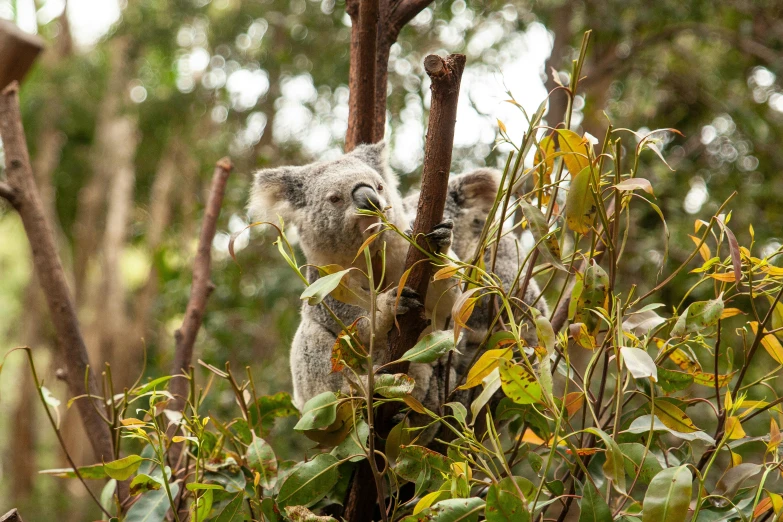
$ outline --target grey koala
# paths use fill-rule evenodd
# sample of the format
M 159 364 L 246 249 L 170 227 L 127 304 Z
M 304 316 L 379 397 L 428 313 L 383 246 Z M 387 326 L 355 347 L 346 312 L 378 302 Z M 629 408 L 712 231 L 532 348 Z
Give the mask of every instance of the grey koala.
M 499 189 L 501 174 L 498 170 L 484 168 L 451 177 L 443 216 L 454 223 L 452 249 L 460 260 L 470 261 L 475 254 L 482 231 Z M 490 299 L 484 297 L 478 301 L 467 324 L 470 330 L 466 331 L 460 349 L 462 355 L 456 359 L 456 371 L 458 376 L 463 376 L 477 357 L 480 345 L 486 335 L 493 312 L 490 308 Z M 528 253 L 515 233 L 506 233 L 501 238 L 498 245 L 494 271 L 503 284 L 504 290 L 508 291 L 516 279 L 520 269 Z M 522 301 L 528 305 L 536 301 L 535 308 L 545 315 L 549 314 L 548 307 L 535 280 L 531 280 Z M 404 203 L 410 214 L 415 212 L 419 196 L 417 191 L 405 197 Z M 527 328 L 523 338 L 531 345 L 537 343 L 534 326 L 526 323 Z M 487 270 L 491 269 L 492 251 L 488 247 L 484 260 Z
M 372 145 L 363 145 L 333 161 L 323 161 L 303 166 L 266 169 L 256 172 L 248 210 L 255 219 L 276 222 L 278 215 L 298 229 L 301 247 L 309 265 L 339 264 L 344 268 L 354 267 L 367 270 L 365 256 L 355 256 L 365 240 L 376 231 L 377 217 L 357 214 L 357 210 L 382 210 L 388 220 L 400 230 L 407 229 L 407 220 L 396 178 L 387 165 L 385 142 Z M 294 404 L 301 410 L 309 399 L 325 391 L 347 391 L 349 372 L 331 373 L 331 350 L 342 329 L 322 304 L 312 306 L 304 302 L 301 311 L 302 317 L 291 347 L 290 361 L 294 391 Z M 376 304 L 373 360 L 376 365 L 385 363 L 387 336 L 394 324 L 395 313 L 401 315 L 412 307 L 421 306 L 415 293 L 405 289 L 395 310 L 396 287 L 379 294 Z M 364 299 L 349 305 L 328 295 L 323 301 L 346 326 L 357 321 L 357 336 L 364 346 L 371 347 L 370 306 L 368 280 L 352 271 L 346 283 L 364 292 Z M 385 231 L 371 245 L 373 272 L 376 279 L 380 277 L 380 256 L 385 242 L 385 286 L 397 286 L 403 272 L 408 242 L 394 231 Z M 411 365 L 409 373 L 417 383 L 413 395 L 431 409 L 438 404 L 443 394 L 438 363 Z M 450 308 L 459 291 L 441 284 L 427 294 L 426 311 L 440 315 Z M 441 224 L 428 236 L 434 248 L 445 253 L 451 242 L 451 224 Z M 309 266 L 306 276 L 311 283 L 318 279 L 318 271 Z

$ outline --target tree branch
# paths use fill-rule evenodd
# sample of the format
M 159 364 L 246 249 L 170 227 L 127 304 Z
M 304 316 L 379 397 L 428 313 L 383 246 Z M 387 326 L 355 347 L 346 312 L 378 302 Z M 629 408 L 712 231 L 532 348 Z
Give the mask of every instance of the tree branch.
M 424 61 L 425 68 L 432 81 L 432 102 L 429 125 L 426 141 L 421 193 L 413 230 L 414 237 L 420 238 L 442 221 L 448 186 L 460 83 L 466 60 L 465 55 L 451 55 L 444 59 L 430 54 Z M 345 520 L 360 522 L 372 519 L 372 511 L 377 497 L 370 467 L 367 462 L 362 461 L 352 481 L 344 515 Z M 392 331 L 389 343 L 389 360 L 396 360 L 408 349 L 413 346 L 428 323 L 421 309 L 411 311 L 400 317 L 400 328 Z M 408 278 L 408 285 L 419 293 L 421 300 L 425 300 L 431 272 L 430 263 L 416 263 L 426 257 L 416 248 L 410 246 L 406 258 L 405 269 L 413 268 Z M 395 404 L 388 403 L 378 411 L 378 433 L 384 438 L 390 429 L 391 420 L 397 409 Z M 407 371 L 408 363 L 404 362 L 389 368 L 392 373 Z M 421 246 L 428 248 L 422 241 Z
M 379 8 L 379 0 L 354 0 L 346 7 L 352 19 L 352 25 L 350 59 L 349 88 L 350 92 L 348 126 L 345 147 L 346 153 L 361 143 L 373 143 L 375 120 L 372 116 L 375 111 L 376 75 L 376 50 L 378 30 Z
M 16 208 L 17 204 L 16 192 L 10 185 L 4 182 L 0 182 L 0 196 L 8 201 L 10 205 Z
M 228 177 L 233 167 L 230 159 L 227 157 L 219 160 L 216 164 L 212 180 L 209 198 L 206 207 L 193 268 L 193 279 L 191 292 L 182 325 L 175 333 L 175 349 L 172 373 L 188 375 L 192 359 L 193 349 L 202 321 L 208 298 L 214 288 L 210 280 L 211 250 Z M 171 382 L 170 390 L 175 398 L 175 409 L 182 410 L 188 397 L 188 379 L 184 377 L 174 377 Z
M 0 522 L 24 522 L 19 514 L 17 509 L 13 509 L 0 517 Z
M 465 55 L 450 55 L 445 60 L 435 55 L 429 55 L 424 60 L 425 69 L 431 80 L 432 103 L 426 142 L 421 191 L 412 234 L 423 248 L 427 248 L 427 244 L 420 239 L 442 221 L 448 186 L 460 83 L 465 64 Z M 395 360 L 414 345 L 427 323 L 422 310 L 411 310 L 400 318 L 400 328 L 392 331 L 389 343 L 389 360 Z M 407 252 L 405 270 L 412 268 L 406 284 L 413 289 L 425 300 L 431 272 L 431 263 L 419 263 L 426 256 L 412 245 Z M 406 372 L 408 364 L 403 363 L 393 372 Z
M 90 364 L 75 308 L 55 244 L 54 237 L 35 183 L 22 124 L 18 98 L 18 84 L 14 82 L 0 93 L 0 134 L 5 148 L 7 185 L 14 195 L 16 208 L 22 221 L 32 252 L 32 258 L 35 272 L 45 295 L 52 320 L 67 368 L 66 381 L 73 396 L 89 394 L 97 397 L 100 393 L 95 371 L 89 371 Z M 94 398 L 91 405 L 90 400 L 80 400 L 76 403 L 90 442 L 95 452 L 97 460 L 109 461 L 114 459 L 113 445 L 109 427 L 100 416 L 105 414 L 104 403 L 98 398 Z M 85 379 L 88 386 L 85 390 Z

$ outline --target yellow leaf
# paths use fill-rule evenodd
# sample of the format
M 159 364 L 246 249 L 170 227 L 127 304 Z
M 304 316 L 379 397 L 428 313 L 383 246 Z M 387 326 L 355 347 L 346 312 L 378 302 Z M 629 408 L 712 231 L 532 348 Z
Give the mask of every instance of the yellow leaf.
M 746 436 L 746 434 L 740 422 L 739 418 L 734 416 L 729 416 L 726 421 L 726 428 L 725 426 L 726 433 L 729 439 L 733 440 L 740 439 Z
M 142 425 L 147 424 L 143 421 L 135 418 L 126 418 L 121 420 L 121 424 L 124 426 L 131 426 Z
M 702 226 L 706 226 L 709 224 L 708 223 L 702 220 L 698 219 L 694 222 L 694 233 L 697 233 L 701 227 Z
M 770 356 L 779 364 L 783 364 L 783 347 L 778 339 L 772 334 L 768 333 L 764 333 L 761 343 Z M 751 329 L 753 330 L 754 334 L 758 335 L 758 323 L 754 321 L 755 322 L 750 322 Z
M 582 323 L 572 323 L 569 327 L 569 332 L 576 343 L 580 346 L 586 349 L 593 350 L 597 347 L 594 337 L 590 335 L 586 324 Z
M 433 279 L 435 281 L 452 278 L 460 268 L 458 265 L 453 264 L 449 264 L 440 269 L 434 274 Z
M 689 417 L 678 407 L 671 403 L 663 401 L 656 401 L 655 408 L 655 414 L 665 426 L 675 431 L 683 433 L 692 433 L 700 430 L 696 427 Z
M 551 175 L 554 165 L 555 144 L 552 134 L 543 138 L 539 143 L 539 148 L 536 152 L 534 161 L 536 165 L 543 163 L 540 168 L 535 169 L 534 174 L 534 182 L 536 187 L 540 187 L 551 184 Z M 541 179 L 540 170 L 543 170 L 543 179 Z
M 709 277 L 722 282 L 730 283 L 735 281 L 735 276 L 733 272 L 728 273 L 714 273 L 709 275 Z
M 557 140 L 560 151 L 564 152 L 563 160 L 570 173 L 574 176 L 590 164 L 589 156 L 591 152 L 592 146 L 584 136 L 580 136 L 571 130 L 562 129 L 557 131 Z
M 573 415 L 580 410 L 581 410 L 584 404 L 584 394 L 581 392 L 571 392 L 566 395 L 565 400 L 566 409 L 569 417 Z
M 779 428 L 777 422 L 773 419 L 771 419 L 770 426 L 770 440 L 768 444 L 768 451 L 774 451 L 780 444 L 783 439 Z
M 778 515 L 783 509 L 783 496 L 776 493 L 768 492 L 769 497 L 771 498 L 774 512 Z
M 740 309 L 736 308 L 724 308 L 724 310 L 722 313 L 720 318 L 723 319 L 729 318 L 737 315 L 744 314 Z M 733 279 L 733 275 L 732 273 L 732 277 Z
M 505 124 L 499 119 L 497 119 L 498 126 L 501 132 L 505 134 L 507 131 Z
M 538 436 L 532 430 L 528 428 L 522 436 L 521 440 L 524 442 L 535 445 L 550 445 Z
M 577 173 L 573 175 L 566 198 L 566 220 L 568 227 L 572 230 L 586 235 L 591 229 L 597 212 L 597 208 L 595 202 L 591 185 L 591 180 L 594 176 L 594 170 L 589 166 Z
M 486 350 L 470 369 L 466 379 L 466 383 L 458 388 L 463 390 L 475 387 L 481 384 L 483 379 L 498 367 L 498 359 L 503 359 L 510 360 L 512 357 L 512 348 Z
M 699 249 L 699 253 L 705 262 L 712 258 L 711 253 L 709 248 L 706 243 L 701 244 L 701 239 L 696 237 L 690 234 L 689 236 Z
M 683 370 L 689 373 L 699 372 L 703 371 L 699 362 L 691 359 L 683 350 L 678 348 L 668 355 L 670 360 Z
M 694 383 L 709 387 L 714 389 L 715 385 L 715 375 L 711 373 L 701 372 L 690 372 L 694 379 Z M 718 374 L 718 383 L 719 387 L 726 387 L 731 382 L 734 372 L 730 374 Z
M 458 339 L 460 330 L 463 328 L 470 330 L 467 325 L 467 322 L 471 316 L 475 307 L 476 303 L 480 296 L 478 297 L 473 297 L 474 294 L 482 289 L 477 287 L 469 290 L 461 294 L 454 304 L 451 312 L 454 325 L 454 339 L 456 344 Z
M 732 467 L 735 467 L 741 464 L 742 464 L 742 458 L 739 454 L 734 452 L 730 449 L 731 460 L 732 462 Z
M 724 396 L 724 409 L 729 412 L 732 410 L 733 406 L 733 402 L 730 391 L 729 393 L 728 391 Z
M 415 507 L 413 511 L 413 515 L 416 515 L 425 509 L 429 508 L 431 506 L 439 500 L 441 496 L 448 496 L 449 492 L 445 491 L 439 490 L 430 493 L 421 498 Z
M 427 410 L 417 399 L 410 395 L 404 395 L 403 400 L 407 406 L 408 406 L 414 411 L 421 414 L 425 414 Z

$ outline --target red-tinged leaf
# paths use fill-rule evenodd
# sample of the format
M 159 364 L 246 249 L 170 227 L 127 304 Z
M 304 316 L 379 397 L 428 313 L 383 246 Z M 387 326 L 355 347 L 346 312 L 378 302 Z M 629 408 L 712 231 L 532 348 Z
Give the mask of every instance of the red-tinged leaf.
M 735 236 L 728 226 L 721 219 L 717 219 L 718 224 L 720 225 L 726 234 L 729 246 L 735 279 L 735 280 L 739 284 L 742 278 L 741 257 L 740 248 Z

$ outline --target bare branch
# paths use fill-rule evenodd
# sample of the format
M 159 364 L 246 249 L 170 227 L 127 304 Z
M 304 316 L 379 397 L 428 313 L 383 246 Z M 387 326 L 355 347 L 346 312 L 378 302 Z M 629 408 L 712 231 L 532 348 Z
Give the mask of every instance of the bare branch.
M 345 147 L 346 152 L 351 150 L 361 143 L 373 143 L 375 121 L 372 116 L 375 110 L 376 76 L 376 50 L 378 30 L 379 6 L 379 0 L 357 0 L 350 4 L 348 10 L 353 22 L 351 37 L 349 85 L 350 92 L 348 126 Z M 359 4 L 357 9 L 355 5 L 357 1 Z
M 0 522 L 24 522 L 19 514 L 17 509 L 13 509 L 0 517 Z
M 22 123 L 18 99 L 18 84 L 14 82 L 0 93 L 0 131 L 5 151 L 7 184 L 15 195 L 16 205 L 32 250 L 32 259 L 36 275 L 45 294 L 52 321 L 62 350 L 67 370 L 66 379 L 72 396 L 87 394 L 96 396 L 100 394 L 95 371 L 88 373 L 89 361 L 78 318 L 56 247 L 51 227 L 48 222 L 32 171 Z M 114 460 L 113 444 L 109 428 L 102 418 L 105 413 L 104 403 L 97 398 L 92 400 L 80 400 L 76 402 L 81 417 L 98 460 Z M 85 389 L 85 378 L 87 374 L 88 389 Z
M 190 297 L 182 325 L 175 333 L 176 344 L 172 374 L 188 374 L 192 359 L 193 349 L 202 321 L 208 298 L 214 288 L 210 280 L 211 250 L 228 177 L 233 167 L 230 159 L 226 157 L 217 162 L 212 179 L 210 194 L 206 207 L 193 268 L 193 279 Z M 183 377 L 175 377 L 171 382 L 170 390 L 176 401 L 175 408 L 181 410 L 188 396 L 188 380 Z

